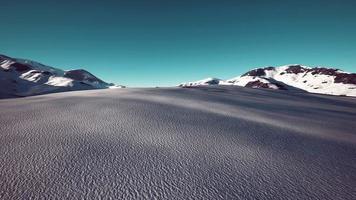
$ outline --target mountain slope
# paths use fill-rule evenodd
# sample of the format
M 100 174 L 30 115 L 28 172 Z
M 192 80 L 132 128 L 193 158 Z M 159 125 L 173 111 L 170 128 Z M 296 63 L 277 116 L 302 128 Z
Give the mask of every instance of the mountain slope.
M 337 95 L 356 96 L 356 73 L 348 73 L 338 69 L 321 67 L 317 67 L 313 68 L 300 65 L 285 65 L 287 66 L 258 68 L 250 71 L 240 76 L 227 80 L 221 80 L 215 84 L 224 85 L 235 85 L 245 87 L 290 90 L 302 90 L 307 92 L 324 94 Z M 190 82 L 181 84 L 182 87 L 204 85 L 212 85 L 210 84 L 199 84 L 199 82 Z
M 221 79 L 213 78 L 207 78 L 205 79 L 193 82 L 183 83 L 178 86 L 182 87 L 199 86 L 202 85 L 217 85 L 222 81 Z
M 48 93 L 70 91 L 77 90 L 102 89 L 115 86 L 105 82 L 83 69 L 71 70 L 66 71 L 41 64 L 37 62 L 23 59 L 12 58 L 4 55 L 0 55 L 0 98 L 18 97 L 35 95 Z

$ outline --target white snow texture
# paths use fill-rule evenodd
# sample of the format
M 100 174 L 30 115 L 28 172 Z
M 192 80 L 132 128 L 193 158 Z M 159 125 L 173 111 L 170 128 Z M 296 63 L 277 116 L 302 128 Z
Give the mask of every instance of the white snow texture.
M 181 88 L 88 90 L 0 100 L 0 199 L 216 199 L 310 199 L 351 200 L 356 198 L 356 102 L 354 98 L 275 90 L 260 90 L 233 86 L 204 87 Z

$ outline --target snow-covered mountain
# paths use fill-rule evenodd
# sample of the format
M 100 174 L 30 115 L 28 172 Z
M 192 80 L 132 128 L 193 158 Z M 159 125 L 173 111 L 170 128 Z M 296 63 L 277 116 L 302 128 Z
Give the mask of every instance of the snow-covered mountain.
M 222 82 L 222 80 L 217 78 L 208 78 L 201 80 L 192 82 L 184 83 L 183 83 L 178 86 L 183 87 L 188 87 L 192 86 L 190 87 L 205 85 L 216 85 Z
M 321 67 L 313 67 L 315 68 L 299 65 L 285 65 L 287 66 L 257 68 L 237 77 L 227 80 L 222 80 L 214 78 L 205 79 L 200 81 L 185 83 L 178 85 L 182 87 L 191 87 L 203 85 L 234 85 L 255 88 L 263 88 L 287 90 L 292 90 L 307 91 L 307 92 L 324 94 L 335 95 L 356 96 L 356 73 L 348 73 L 338 69 Z
M 52 67 L 33 61 L 8 57 L 9 56 L 0 55 L 0 98 L 28 96 L 48 93 L 69 91 L 78 90 L 99 89 L 115 87 L 115 85 L 107 83 L 96 77 L 94 75 L 83 69 L 71 70 L 66 71 Z

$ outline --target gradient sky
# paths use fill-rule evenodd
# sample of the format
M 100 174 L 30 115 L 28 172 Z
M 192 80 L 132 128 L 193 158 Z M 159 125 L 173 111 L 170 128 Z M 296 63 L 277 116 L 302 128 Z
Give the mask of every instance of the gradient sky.
M 254 67 L 267 66 L 274 66 L 297 63 L 315 66 L 333 66 L 348 71 L 356 72 L 356 1 L 328 0 L 281 0 L 209 1 L 180 0 L 176 1 L 164 0 L 160 1 L 156 0 L 99 1 L 87 0 L 68 1 L 60 0 L 27 1 L 9 0 L 0 0 L 1 9 L 0 14 L 0 53 L 14 57 L 26 58 L 63 69 L 84 68 L 106 81 L 129 86 L 172 86 L 182 82 L 196 80 L 208 77 L 232 78 Z

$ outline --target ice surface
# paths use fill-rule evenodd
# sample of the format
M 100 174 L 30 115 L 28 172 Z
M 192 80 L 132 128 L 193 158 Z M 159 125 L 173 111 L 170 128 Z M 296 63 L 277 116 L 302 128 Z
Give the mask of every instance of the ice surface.
M 222 199 L 356 199 L 356 99 L 351 97 L 340 97 L 284 91 L 255 89 L 227 86 L 215 87 L 138 89 L 112 89 L 68 92 L 14 99 L 0 99 L 0 199 L 100 199 Z

